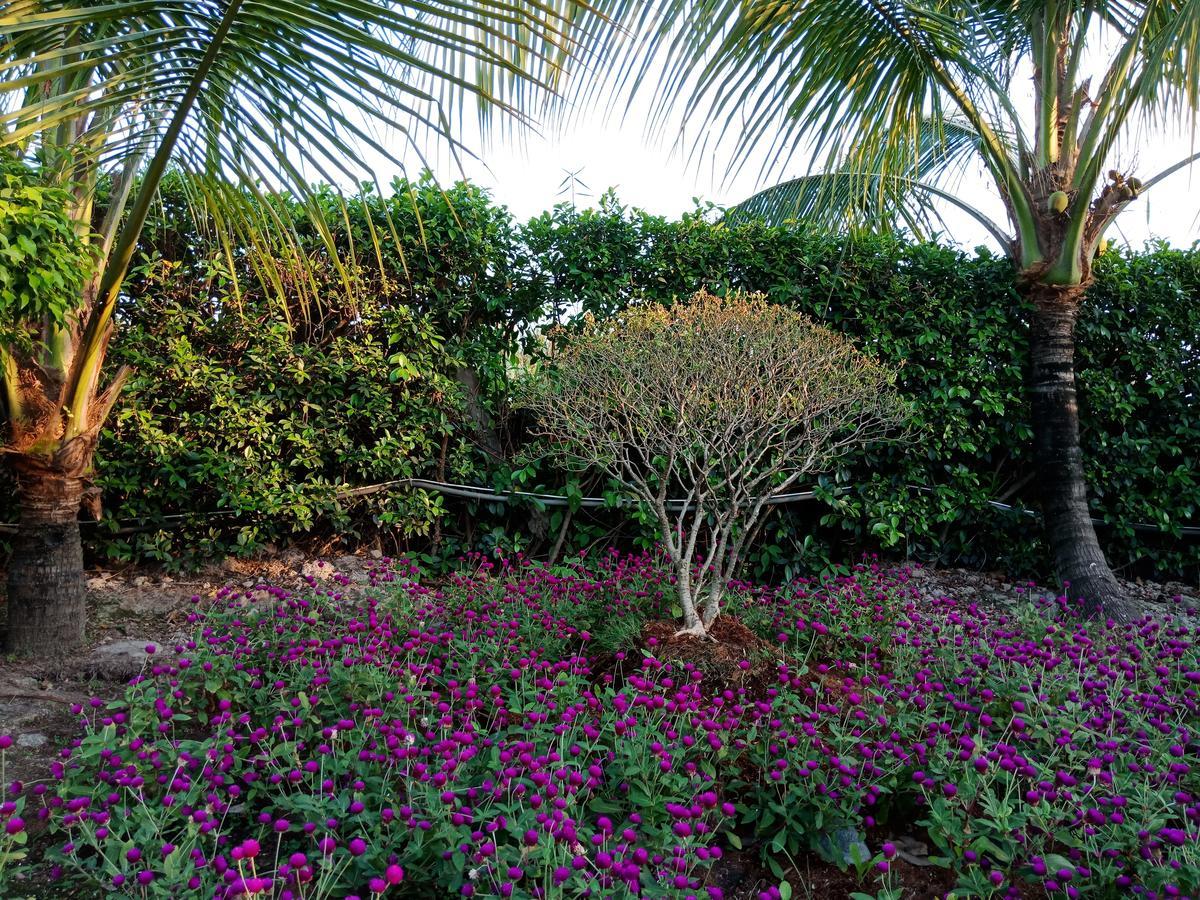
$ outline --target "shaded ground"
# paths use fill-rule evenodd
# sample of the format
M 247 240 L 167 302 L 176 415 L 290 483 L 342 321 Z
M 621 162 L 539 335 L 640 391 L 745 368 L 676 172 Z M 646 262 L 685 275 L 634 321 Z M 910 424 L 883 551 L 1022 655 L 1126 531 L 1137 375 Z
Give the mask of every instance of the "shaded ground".
M 89 572 L 89 629 L 86 649 L 73 655 L 23 660 L 0 657 L 0 734 L 12 735 L 16 744 L 7 752 L 6 781 L 35 781 L 44 777 L 57 751 L 80 733 L 71 705 L 110 701 L 122 694 L 128 680 L 171 654 L 175 644 L 188 635 L 187 614 L 211 599 L 227 584 L 251 592 L 260 586 L 300 587 L 308 578 L 326 582 L 338 573 L 347 593 L 366 588 L 369 569 L 379 565 L 376 554 L 339 557 L 327 563 L 294 555 L 259 561 L 231 560 L 182 579 L 145 569 Z M 695 665 L 716 688 L 745 687 L 752 691 L 769 683 L 774 650 L 735 619 L 719 619 L 714 642 L 675 636 L 677 623 L 653 620 L 646 625 L 637 643 L 661 658 L 677 657 Z M 927 596 L 949 595 L 960 601 L 999 607 L 1026 601 L 1030 585 L 1011 584 L 998 575 L 951 569 L 916 569 L 912 581 Z M 910 839 L 912 850 L 895 861 L 893 875 L 907 899 L 942 896 L 949 887 L 947 871 L 927 865 L 918 836 L 869 835 L 869 842 Z M 785 866 L 795 897 L 844 897 L 861 888 L 852 877 L 812 855 Z M 778 881 L 760 865 L 755 848 L 747 847 L 744 852 L 729 852 L 713 870 L 713 880 L 731 900 L 757 897 L 757 892 Z M 1127 590 L 1153 612 L 1178 611 L 1180 602 L 1196 605 L 1200 589 L 1182 584 L 1126 583 Z M 31 873 L 27 896 L 57 896 L 38 873 Z
M 94 697 L 106 702 L 120 696 L 129 680 L 172 652 L 175 645 L 189 634 L 188 614 L 228 584 L 250 590 L 263 584 L 300 588 L 306 575 L 324 581 L 334 576 L 334 566 L 351 580 L 350 589 L 366 583 L 366 569 L 377 561 L 368 556 L 344 556 L 329 563 L 307 560 L 298 554 L 269 560 L 229 560 L 181 578 L 146 569 L 109 570 L 88 572 L 88 628 L 85 649 L 70 655 L 22 659 L 0 655 L 0 734 L 12 735 L 15 743 L 7 755 L 6 781 L 43 778 L 56 750 L 78 735 L 77 718 L 71 711 L 72 704 L 86 704 Z M 0 603 L 0 630 L 3 625 L 3 607 Z

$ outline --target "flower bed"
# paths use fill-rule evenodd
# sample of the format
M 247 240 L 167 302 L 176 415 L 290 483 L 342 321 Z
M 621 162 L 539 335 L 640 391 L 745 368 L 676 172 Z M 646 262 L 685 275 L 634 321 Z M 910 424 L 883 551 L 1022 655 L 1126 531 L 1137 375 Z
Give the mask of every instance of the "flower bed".
M 900 897 L 896 840 L 915 834 L 962 896 L 1197 896 L 1200 892 L 1200 777 L 1195 772 L 1200 664 L 1192 625 L 1182 616 L 1122 629 L 1076 623 L 1060 605 L 1030 602 L 1011 612 L 918 597 L 905 571 L 861 565 L 851 577 L 769 591 L 742 586 L 729 611 L 759 635 L 716 662 L 646 623 L 671 616 L 670 586 L 652 558 L 613 555 L 597 563 L 549 570 L 534 565 L 481 563 L 441 587 L 426 587 L 408 565 L 377 572 L 378 599 L 352 601 L 335 590 L 228 592 L 192 617 L 196 635 L 131 684 L 123 701 L 82 708 L 83 730 L 42 783 L 12 787 L 0 808 L 0 887 L 36 822 L 45 855 L 78 896 L 472 897 L 721 897 L 725 854 L 756 854 L 773 878 L 763 897 L 791 896 L 808 855 L 816 852 L 849 869 L 878 897 Z

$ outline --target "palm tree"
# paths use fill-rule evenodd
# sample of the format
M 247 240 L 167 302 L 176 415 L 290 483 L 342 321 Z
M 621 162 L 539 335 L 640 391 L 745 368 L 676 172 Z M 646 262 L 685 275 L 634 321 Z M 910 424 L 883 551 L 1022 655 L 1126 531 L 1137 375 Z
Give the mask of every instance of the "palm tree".
M 1117 147 L 1135 148 L 1139 125 L 1194 122 L 1200 97 L 1200 2 L 1193 0 L 663 0 L 652 12 L 638 4 L 626 11 L 644 36 L 633 53 L 621 48 L 614 65 L 621 78 L 635 84 L 666 56 L 665 74 L 651 79 L 661 113 L 675 97 L 684 97 L 683 119 L 708 137 L 699 149 L 724 144 L 735 164 L 765 148 L 768 170 L 803 149 L 815 174 L 787 182 L 752 197 L 733 212 L 776 220 L 803 219 L 836 229 L 905 227 L 918 232 L 929 226 L 938 200 L 969 213 L 998 240 L 1013 262 L 1016 287 L 1032 304 L 1030 387 L 1040 499 L 1058 575 L 1089 610 L 1125 620 L 1134 614 L 1103 556 L 1090 517 L 1079 436 L 1074 365 L 1074 328 L 1090 282 L 1093 258 L 1111 222 L 1147 191 L 1200 157 L 1195 154 L 1153 175 L 1129 171 L 1114 163 Z M 1005 204 L 1008 228 L 988 218 L 955 189 L 966 165 L 980 161 Z
M 7 648 L 18 653 L 66 649 L 81 643 L 85 620 L 78 510 L 98 503 L 90 481 L 97 437 L 127 372 L 105 373 L 105 354 L 114 329 L 122 286 L 163 175 L 172 167 L 187 179 L 192 197 L 225 234 L 235 234 L 263 251 L 251 263 L 266 283 L 280 285 L 278 260 L 303 277 L 305 262 L 280 204 L 258 202 L 273 192 L 289 192 L 318 210 L 308 179 L 354 184 L 371 177 L 370 153 L 385 161 L 428 139 L 456 153 L 465 149 L 455 137 L 463 99 L 474 96 L 483 119 L 493 110 L 512 114 L 533 98 L 550 95 L 596 20 L 589 6 L 576 0 L 268 0 L 0 0 L 0 154 L 19 164 L 61 207 L 91 262 L 74 295 L 46 303 L 0 335 L 3 450 L 16 476 L 21 514 L 8 574 Z M 351 266 L 333 262 L 348 290 Z

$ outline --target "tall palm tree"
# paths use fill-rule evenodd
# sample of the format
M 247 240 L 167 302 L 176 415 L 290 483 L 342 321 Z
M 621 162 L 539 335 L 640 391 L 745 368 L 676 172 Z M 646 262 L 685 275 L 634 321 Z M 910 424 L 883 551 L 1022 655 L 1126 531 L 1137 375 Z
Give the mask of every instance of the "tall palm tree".
M 455 153 L 464 149 L 456 136 L 464 99 L 473 96 L 484 119 L 492 109 L 519 116 L 519 107 L 554 91 L 566 64 L 584 45 L 599 19 L 583 0 L 73 0 L 0 0 L 0 154 L 19 161 L 61 202 L 92 263 L 77 293 L 24 318 L 0 347 L 2 449 L 16 476 L 21 513 L 8 575 L 7 648 L 19 652 L 59 650 L 80 644 L 85 621 L 78 510 L 97 501 L 90 480 L 97 437 L 127 373 L 106 373 L 104 362 L 124 281 L 164 172 L 174 167 L 188 179 L 194 199 L 226 233 L 237 233 L 265 251 L 254 263 L 265 281 L 279 283 L 278 257 L 303 275 L 303 263 L 278 204 L 255 202 L 277 190 L 310 199 L 309 178 L 352 184 L 371 177 L 370 155 L 386 161 L 431 139 Z M 349 285 L 348 267 L 334 261 Z
M 665 73 L 651 78 L 660 111 L 681 96 L 688 129 L 708 136 L 701 149 L 724 145 L 735 164 L 766 148 L 767 169 L 803 151 L 816 174 L 787 182 L 752 197 L 734 212 L 776 219 L 806 219 L 831 228 L 927 227 L 938 200 L 969 213 L 999 241 L 1013 262 L 1016 288 L 1033 303 L 1030 392 L 1041 505 L 1058 575 L 1088 608 L 1123 620 L 1134 614 L 1101 552 L 1090 518 L 1076 410 L 1074 327 L 1092 277 L 1092 260 L 1111 223 L 1141 196 L 1200 156 L 1192 155 L 1157 173 L 1129 172 L 1115 157 L 1135 160 L 1139 125 L 1194 124 L 1200 97 L 1200 0 L 663 0 L 652 10 L 638 4 L 626 11 L 645 37 L 634 52 L 621 48 L 613 69 L 634 85 L 665 57 Z M 972 162 L 981 162 L 1004 203 L 1008 227 L 985 216 L 956 187 L 956 177 Z

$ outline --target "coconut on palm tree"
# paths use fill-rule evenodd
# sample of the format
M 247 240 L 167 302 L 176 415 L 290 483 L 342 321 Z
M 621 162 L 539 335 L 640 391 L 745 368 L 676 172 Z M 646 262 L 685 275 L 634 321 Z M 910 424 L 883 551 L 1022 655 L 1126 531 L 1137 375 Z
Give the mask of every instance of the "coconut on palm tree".
M 66 649 L 81 643 L 85 619 L 78 513 L 81 506 L 98 507 L 90 476 L 98 436 L 127 373 L 105 371 L 105 354 L 116 326 L 122 286 L 164 173 L 175 168 L 220 230 L 262 251 L 249 265 L 270 285 L 280 286 L 280 266 L 302 279 L 307 259 L 298 252 L 280 204 L 257 202 L 279 190 L 310 200 L 309 179 L 352 185 L 372 178 L 371 158 L 395 161 L 425 135 L 456 151 L 463 149 L 455 134 L 463 100 L 474 97 L 481 111 L 510 111 L 553 90 L 567 61 L 584 45 L 594 13 L 578 0 L 428 0 L 419 4 L 376 0 L 0 0 L 0 210 L 52 232 L 56 222 L 70 225 L 54 246 L 78 252 L 78 278 L 61 271 L 48 283 L 33 253 L 20 251 L 4 261 L 23 288 L 0 294 L 12 308 L 0 310 L 1 448 L 16 477 L 21 513 L 8 574 L 7 649 L 18 652 Z M 334 259 L 348 291 L 351 267 Z
M 1074 363 L 1074 329 L 1092 277 L 1092 259 L 1114 220 L 1167 177 L 1200 157 L 1192 155 L 1157 173 L 1127 169 L 1121 159 L 1136 161 L 1141 126 L 1194 125 L 1200 96 L 1200 1 L 1184 0 L 664 0 L 652 10 L 635 3 L 626 11 L 645 37 L 630 50 L 620 44 L 614 68 L 624 82 L 664 64 L 665 73 L 651 80 L 662 111 L 681 97 L 689 133 L 707 135 L 702 147 L 725 146 L 735 164 L 765 149 L 769 167 L 804 153 L 816 173 L 769 188 L 739 206 L 734 214 L 762 216 L 775 221 L 804 220 L 839 230 L 902 227 L 920 233 L 941 201 L 969 213 L 997 239 L 1014 264 L 1015 285 L 1032 304 L 1030 390 L 1040 502 L 1058 575 L 1088 608 L 1124 620 L 1134 613 L 1104 558 L 1091 521 L 1079 438 Z M 1008 225 L 993 221 L 973 206 L 954 180 L 968 163 L 981 163 L 1004 203 Z

